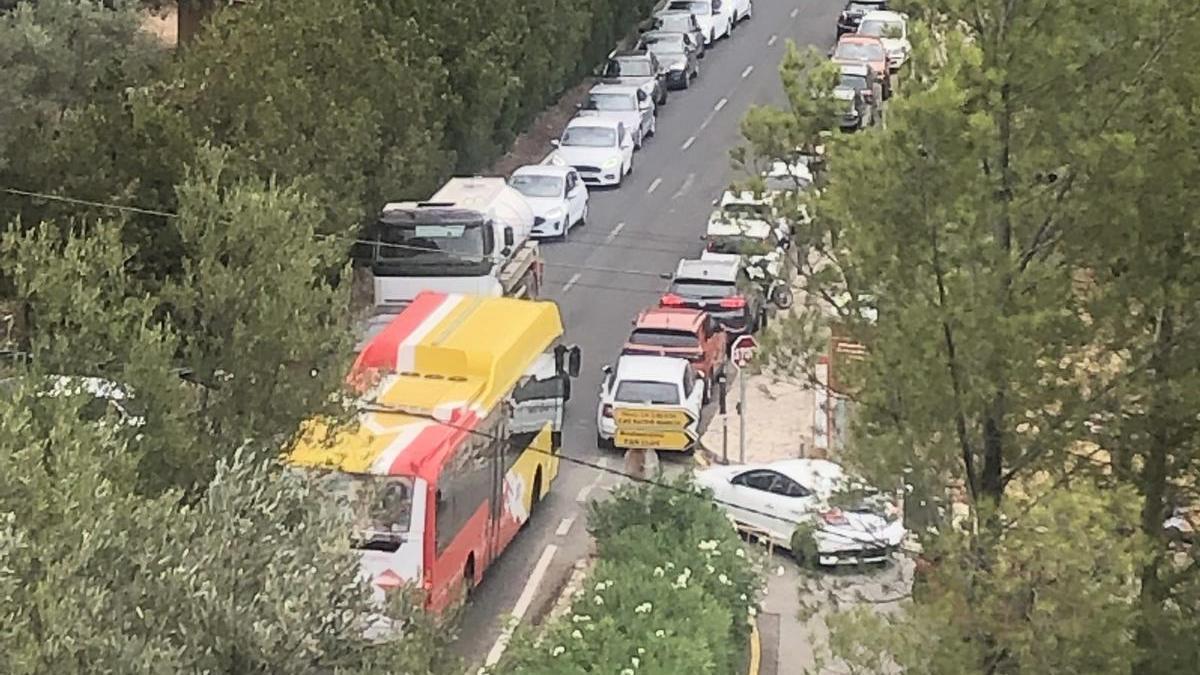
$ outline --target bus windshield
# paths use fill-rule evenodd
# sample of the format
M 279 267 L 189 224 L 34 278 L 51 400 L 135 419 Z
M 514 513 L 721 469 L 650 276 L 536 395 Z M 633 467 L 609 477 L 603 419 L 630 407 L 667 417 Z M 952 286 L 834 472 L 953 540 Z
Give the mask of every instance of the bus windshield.
M 338 509 L 348 518 L 353 527 L 352 544 L 354 548 L 370 550 L 396 551 L 410 529 L 413 504 L 413 480 L 409 477 L 356 474 L 334 471 L 323 474 L 321 483 L 331 496 Z

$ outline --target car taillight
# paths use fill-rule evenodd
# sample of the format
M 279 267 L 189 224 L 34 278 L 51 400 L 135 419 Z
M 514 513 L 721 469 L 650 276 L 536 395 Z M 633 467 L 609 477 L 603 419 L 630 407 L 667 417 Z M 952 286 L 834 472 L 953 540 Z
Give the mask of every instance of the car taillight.
M 745 307 L 746 303 L 745 298 L 741 297 L 731 297 L 722 299 L 719 304 L 722 308 L 733 309 L 737 309 Z
M 849 524 L 848 520 L 841 510 L 836 508 L 820 514 L 825 524 L 836 526 L 844 526 Z
M 601 412 L 603 417 L 608 418 L 613 418 L 613 408 L 611 404 L 604 404 Z
M 666 307 L 676 307 L 685 305 L 685 300 L 681 297 L 672 293 L 670 293 L 663 296 L 660 301 L 660 305 Z

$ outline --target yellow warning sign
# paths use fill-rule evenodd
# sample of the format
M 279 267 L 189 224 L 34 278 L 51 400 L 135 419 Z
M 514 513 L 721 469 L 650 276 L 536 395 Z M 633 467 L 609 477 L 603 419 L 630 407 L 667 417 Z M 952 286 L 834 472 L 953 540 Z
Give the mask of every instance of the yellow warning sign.
M 680 430 L 658 431 L 651 430 L 645 431 L 637 430 L 629 431 L 618 428 L 614 441 L 615 446 L 621 448 L 631 448 L 681 451 L 687 449 L 695 440 L 690 433 Z
M 615 408 L 614 413 L 614 420 L 618 428 L 624 428 L 642 430 L 682 430 L 695 420 L 690 412 L 682 409 L 644 408 Z

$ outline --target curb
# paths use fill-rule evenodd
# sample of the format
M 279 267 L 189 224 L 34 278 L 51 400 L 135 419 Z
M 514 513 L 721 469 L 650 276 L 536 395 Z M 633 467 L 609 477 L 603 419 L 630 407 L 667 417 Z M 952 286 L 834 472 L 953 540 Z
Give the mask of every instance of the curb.
M 747 675 L 759 675 L 761 666 L 761 641 L 756 617 L 750 618 L 751 630 L 749 641 L 749 661 L 747 669 Z

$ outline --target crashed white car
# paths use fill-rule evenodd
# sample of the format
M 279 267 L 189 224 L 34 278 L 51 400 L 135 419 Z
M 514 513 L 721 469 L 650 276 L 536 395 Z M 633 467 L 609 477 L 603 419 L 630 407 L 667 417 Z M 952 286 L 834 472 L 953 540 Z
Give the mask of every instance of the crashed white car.
M 907 17 L 903 14 L 892 11 L 871 11 L 864 14 L 857 30 L 857 34 L 880 38 L 888 57 L 890 67 L 893 72 L 900 69 L 910 56 L 912 48 L 908 38 L 907 25 Z
M 835 565 L 885 562 L 897 550 L 907 534 L 897 507 L 876 491 L 851 479 L 838 464 L 823 459 L 791 459 L 764 464 L 719 466 L 696 473 L 697 484 L 710 490 L 731 518 L 741 526 L 782 547 L 791 549 L 793 533 L 801 526 L 811 527 L 818 565 Z

